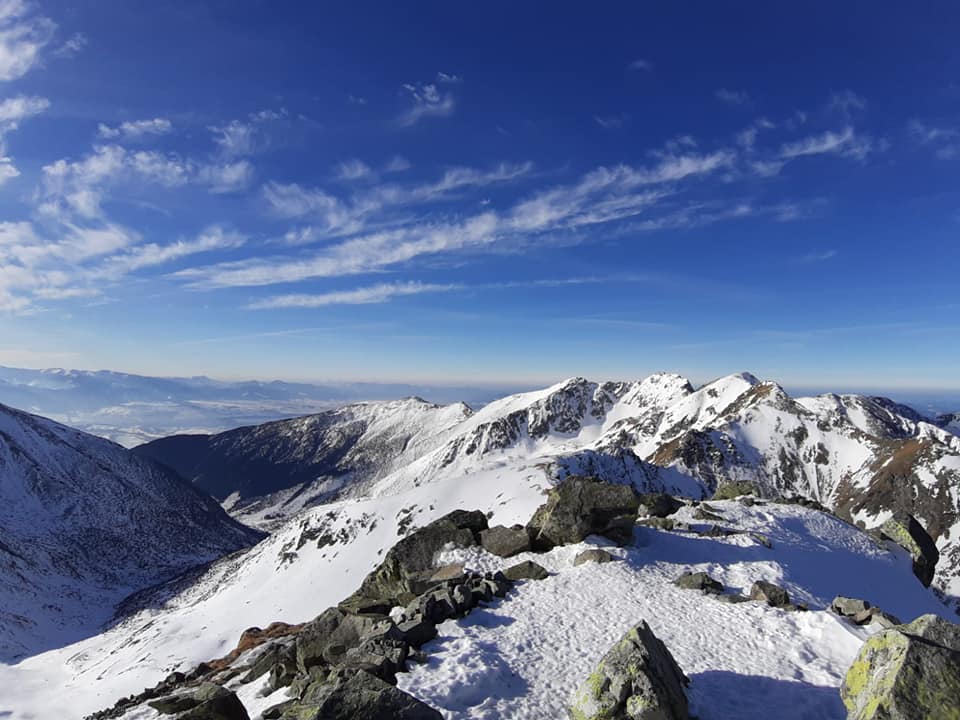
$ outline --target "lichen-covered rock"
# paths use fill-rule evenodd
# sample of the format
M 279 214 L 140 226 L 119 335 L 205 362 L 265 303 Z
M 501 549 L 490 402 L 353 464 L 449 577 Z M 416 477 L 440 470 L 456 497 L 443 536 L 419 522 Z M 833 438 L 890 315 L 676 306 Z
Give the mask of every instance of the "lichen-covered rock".
M 623 541 L 626 525 L 631 531 L 641 499 L 633 487 L 601 481 L 595 478 L 570 477 L 551 490 L 547 502 L 536 511 L 527 526 L 534 548 L 541 550 L 548 550 L 556 546 L 581 542 L 590 534 L 605 535 L 610 533 L 617 542 Z
M 723 592 L 724 588 L 723 584 L 711 577 L 705 572 L 696 572 L 698 573 L 685 572 L 673 583 L 680 588 L 699 590 L 705 593 L 715 594 L 719 594 Z
M 592 548 L 583 551 L 576 555 L 573 561 L 573 566 L 578 566 L 587 563 L 605 563 L 613 560 L 613 556 L 608 552 L 602 549 L 596 548 Z
M 480 543 L 487 551 L 497 556 L 506 558 L 531 550 L 531 541 L 526 529 L 520 526 L 510 528 L 503 526 L 495 526 L 481 532 Z
M 539 580 L 546 579 L 549 575 L 548 571 L 540 565 L 532 561 L 523 561 L 504 570 L 504 575 L 508 581 L 514 581 L 526 579 Z
M 869 610 L 872 606 L 868 601 L 840 596 L 836 596 L 831 603 L 831 610 L 835 613 L 842 616 L 854 616 Z
M 301 701 L 286 708 L 281 718 L 292 720 L 401 720 L 443 720 L 440 713 L 419 700 L 363 670 L 341 670 L 310 686 Z
M 249 720 L 248 714 L 243 704 L 233 692 L 213 683 L 203 683 L 193 694 L 194 699 L 199 702 L 184 713 L 177 716 L 178 720 Z
M 910 623 L 883 631 L 868 639 L 848 671 L 841 688 L 841 695 L 848 712 L 848 720 L 957 720 L 960 716 L 960 627 L 933 615 L 924 615 Z
M 446 545 L 460 548 L 478 545 L 482 531 L 487 529 L 487 518 L 481 511 L 456 510 L 409 534 L 394 545 L 387 553 L 382 563 L 365 578 L 359 590 L 340 604 L 341 609 L 351 612 L 366 612 L 382 613 L 384 607 L 407 604 L 430 587 L 435 555 Z
M 783 608 L 790 606 L 790 600 L 788 592 L 784 589 L 771 583 L 764 581 L 757 581 L 752 584 L 750 595 L 750 599 L 760 601 L 774 607 Z
M 899 512 L 884 523 L 880 528 L 882 535 L 895 542 L 909 552 L 913 560 L 913 572 L 927 588 L 933 579 L 937 562 L 939 558 L 939 552 L 933 539 L 913 516 L 904 512 Z
M 603 658 L 596 669 L 578 690 L 569 716 L 574 720 L 688 720 L 689 716 L 685 688 L 689 682 L 667 648 L 653 633 L 646 622 L 642 621 L 624 636 Z

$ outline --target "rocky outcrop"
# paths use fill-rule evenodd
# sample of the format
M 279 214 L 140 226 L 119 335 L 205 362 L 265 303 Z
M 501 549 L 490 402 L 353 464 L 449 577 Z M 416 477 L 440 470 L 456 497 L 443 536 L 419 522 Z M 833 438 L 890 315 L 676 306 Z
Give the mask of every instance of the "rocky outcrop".
M 574 720 L 689 720 L 685 688 L 689 681 L 667 648 L 653 633 L 644 620 L 631 629 L 603 658 L 596 669 L 578 690 L 569 715 Z
M 556 546 L 581 542 L 591 534 L 607 536 L 619 544 L 624 544 L 630 540 L 640 501 L 638 493 L 630 486 L 605 482 L 594 478 L 570 477 L 550 491 L 548 501 L 537 510 L 527 526 L 535 549 L 546 550 Z
M 494 555 L 505 558 L 531 550 L 531 542 L 529 534 L 523 526 L 516 526 L 509 528 L 502 526 L 494 526 L 481 532 L 480 542 L 484 549 Z
M 372 674 L 363 670 L 352 672 L 342 670 L 333 672 L 329 677 L 321 679 L 308 687 L 302 700 L 286 707 L 281 717 L 290 720 L 382 720 L 389 718 L 396 720 L 442 720 L 442 716 L 438 711 Z
M 912 515 L 901 511 L 888 520 L 880 527 L 880 531 L 883 536 L 895 542 L 909 552 L 913 560 L 913 572 L 927 588 L 933 579 L 937 563 L 939 559 L 939 553 L 935 543 L 926 531 Z
M 884 628 L 889 628 L 901 624 L 900 620 L 893 615 L 873 606 L 868 601 L 838 596 L 831 601 L 831 610 L 835 613 L 850 620 L 859 626 L 874 623 Z
M 908 624 L 886 630 L 868 639 L 848 671 L 841 688 L 841 695 L 848 712 L 848 720 L 913 720 L 957 717 L 960 706 L 960 627 L 933 615 L 925 615 Z
M 436 570 L 433 565 L 435 555 L 447 545 L 459 548 L 474 546 L 479 544 L 482 531 L 487 530 L 487 518 L 481 511 L 456 510 L 412 533 L 395 544 L 387 553 L 381 565 L 365 578 L 359 590 L 341 604 L 341 608 L 349 612 L 384 614 L 393 606 L 406 604 L 436 583 L 430 579 Z
M 249 720 L 248 714 L 242 703 L 233 692 L 213 683 L 204 683 L 193 691 L 151 702 L 148 704 L 162 714 L 177 714 L 178 720 Z
M 642 517 L 651 517 L 664 518 L 675 513 L 681 508 L 685 506 L 684 502 L 665 493 L 647 493 L 640 495 L 640 503 L 637 514 Z
M 679 577 L 674 583 L 678 587 L 685 589 L 690 589 L 699 590 L 705 593 L 712 594 L 718 594 L 722 593 L 724 589 L 723 584 L 709 576 L 707 573 L 703 572 L 692 573 L 686 572 Z

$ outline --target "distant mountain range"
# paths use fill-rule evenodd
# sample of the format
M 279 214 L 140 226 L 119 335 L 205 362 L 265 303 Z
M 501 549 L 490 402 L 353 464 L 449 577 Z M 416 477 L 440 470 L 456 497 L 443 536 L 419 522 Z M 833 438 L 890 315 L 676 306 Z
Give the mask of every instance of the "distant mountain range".
M 115 372 L 54 369 L 38 370 L 0 367 L 0 403 L 45 416 L 130 447 L 175 433 L 208 433 L 313 413 L 361 400 L 383 400 L 419 395 L 440 403 L 462 401 L 475 405 L 482 405 L 517 388 L 393 384 L 387 383 L 336 383 L 314 384 L 282 382 L 226 382 L 203 377 L 179 378 L 160 378 Z

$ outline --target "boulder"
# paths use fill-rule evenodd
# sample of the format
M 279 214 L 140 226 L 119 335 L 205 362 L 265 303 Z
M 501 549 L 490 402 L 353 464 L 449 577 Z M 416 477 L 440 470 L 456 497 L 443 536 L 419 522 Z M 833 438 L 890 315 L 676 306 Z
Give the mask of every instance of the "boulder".
M 842 596 L 836 596 L 831 603 L 831 610 L 835 613 L 842 616 L 854 616 L 869 610 L 872 604 L 864 600 L 850 598 Z
M 875 607 L 871 607 L 855 614 L 851 618 L 855 624 L 859 625 L 876 624 L 883 628 L 889 628 L 903 624 L 898 618 Z
M 640 503 L 637 514 L 641 516 L 664 518 L 675 513 L 680 509 L 685 506 L 685 503 L 665 493 L 649 493 L 639 495 Z
M 449 581 L 455 581 L 460 582 L 464 580 L 466 575 L 464 565 L 462 564 L 450 564 L 441 567 L 435 571 L 431 573 L 429 580 L 430 584 L 437 584 Z
M 603 658 L 596 669 L 577 691 L 570 714 L 574 720 L 689 720 L 685 687 L 689 682 L 667 648 L 653 633 L 645 622 L 641 621 L 624 636 Z
M 841 688 L 841 696 L 848 711 L 848 720 L 905 720 L 960 717 L 960 627 L 933 615 L 924 615 L 908 624 L 882 631 L 866 641 L 847 673 Z
M 939 557 L 939 552 L 934 541 L 916 519 L 910 514 L 903 512 L 899 512 L 880 526 L 881 534 L 899 545 L 909 552 L 913 560 L 913 572 L 927 588 L 932 582 Z
M 636 524 L 639 525 L 654 528 L 659 530 L 668 531 L 674 530 L 677 525 L 673 519 L 669 518 L 651 517 L 637 519 Z
M 693 517 L 697 520 L 703 520 L 713 522 L 722 522 L 726 519 L 720 515 L 702 506 L 695 511 Z
M 573 559 L 573 565 L 578 566 L 587 563 L 605 563 L 613 560 L 613 556 L 608 552 L 602 549 L 597 548 L 593 548 L 581 552 Z
M 458 548 L 474 546 L 479 544 L 481 534 L 487 527 L 487 517 L 480 511 L 456 510 L 411 533 L 396 543 L 387 553 L 382 563 L 365 578 L 359 590 L 341 604 L 341 608 L 349 612 L 369 612 L 382 613 L 383 609 L 406 604 L 429 588 L 435 555 L 448 544 Z
M 719 594 L 723 592 L 724 586 L 718 581 L 709 576 L 706 572 L 696 572 L 698 573 L 685 572 L 673 583 L 680 588 L 699 590 L 705 593 L 715 594 Z
M 531 550 L 531 541 L 526 529 L 521 526 L 510 528 L 501 525 L 492 527 L 480 533 L 480 542 L 484 549 L 494 555 L 505 558 Z
M 510 581 L 514 581 L 526 579 L 541 580 L 545 579 L 550 576 L 546 569 L 534 562 L 530 561 L 524 561 L 505 569 L 504 574 L 505 578 Z
M 630 486 L 605 482 L 598 479 L 574 476 L 566 479 L 550 491 L 548 501 L 537 510 L 527 526 L 534 548 L 538 550 L 548 550 L 556 546 L 581 542 L 590 534 L 605 535 L 609 532 L 614 541 L 624 541 L 624 527 L 629 525 L 632 538 L 632 528 L 640 501 L 637 492 Z
M 336 607 L 330 607 L 316 618 L 305 625 L 296 637 L 296 662 L 300 672 L 304 672 L 314 665 L 332 665 L 339 661 L 349 649 L 359 646 L 363 638 L 381 624 L 389 624 L 390 621 L 383 617 L 349 614 Z
M 736 593 L 731 594 L 713 594 L 712 596 L 718 601 L 730 604 L 737 604 L 751 601 L 750 598 Z
M 204 683 L 193 693 L 193 697 L 198 703 L 184 713 L 177 716 L 178 720 L 249 720 L 248 714 L 242 703 L 233 692 L 213 683 Z
M 750 595 L 750 599 L 764 602 L 771 606 L 781 608 L 786 608 L 791 605 L 788 592 L 784 589 L 774 584 L 763 581 L 757 581 L 752 584 Z
M 341 670 L 310 686 L 302 699 L 286 709 L 282 717 L 298 720 L 398 720 L 443 720 L 440 713 L 419 700 L 363 670 Z

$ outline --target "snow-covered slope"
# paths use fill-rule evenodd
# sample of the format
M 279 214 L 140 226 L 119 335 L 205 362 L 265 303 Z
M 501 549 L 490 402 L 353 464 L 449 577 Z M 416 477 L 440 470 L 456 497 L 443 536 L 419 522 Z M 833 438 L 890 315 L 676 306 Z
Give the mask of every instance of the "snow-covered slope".
M 172 468 L 204 490 L 219 498 L 235 517 L 249 524 L 267 528 L 311 505 L 365 492 L 370 484 L 431 451 L 447 439 L 452 430 L 472 414 L 469 407 L 461 403 L 441 407 L 415 397 L 402 400 L 351 404 L 328 412 L 210 435 L 171 436 L 136 448 L 136 453 L 156 460 Z
M 934 422 L 940 427 L 956 435 L 960 435 L 960 412 L 950 413 L 938 416 Z
M 5 661 L 69 643 L 99 630 L 111 617 L 118 602 L 127 595 L 257 541 L 260 535 L 229 518 L 214 501 L 168 470 L 103 439 L 0 405 L 0 660 Z

